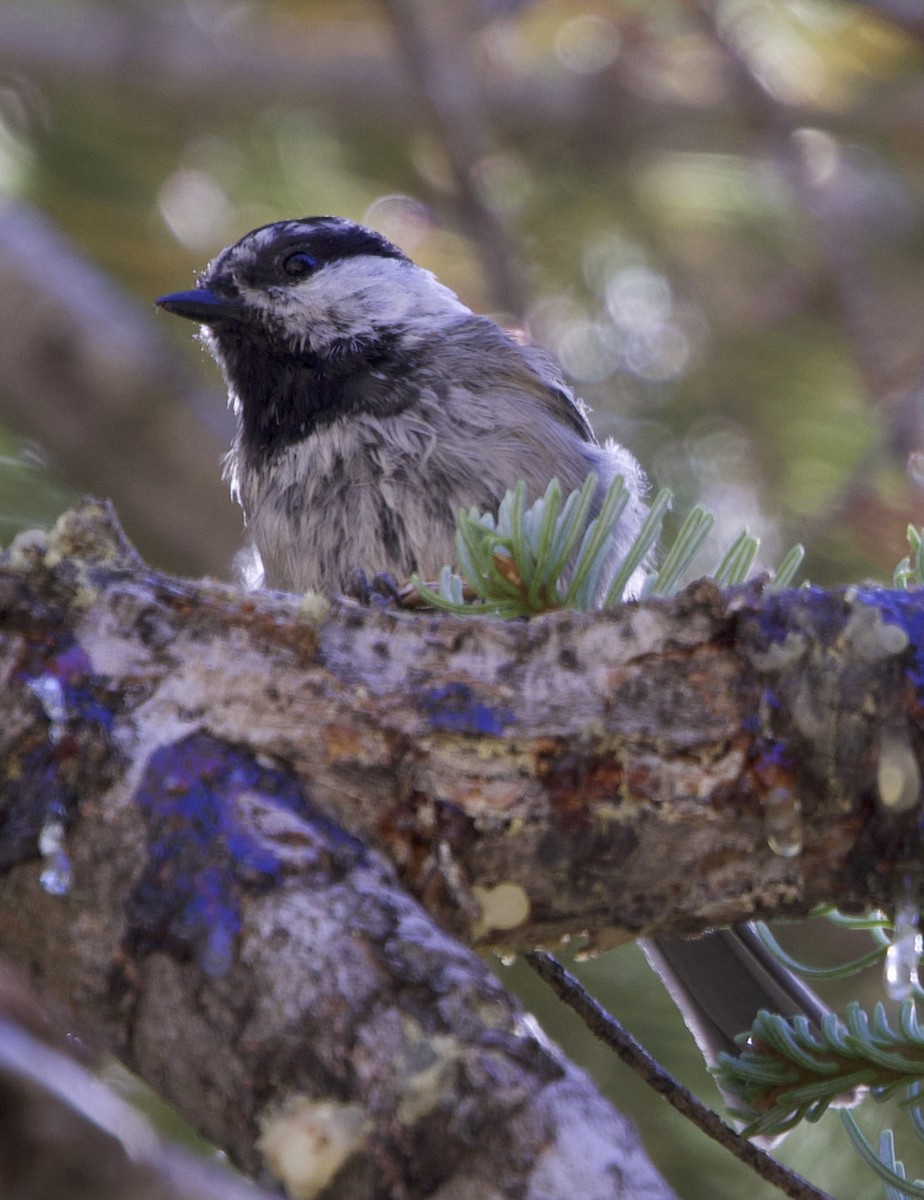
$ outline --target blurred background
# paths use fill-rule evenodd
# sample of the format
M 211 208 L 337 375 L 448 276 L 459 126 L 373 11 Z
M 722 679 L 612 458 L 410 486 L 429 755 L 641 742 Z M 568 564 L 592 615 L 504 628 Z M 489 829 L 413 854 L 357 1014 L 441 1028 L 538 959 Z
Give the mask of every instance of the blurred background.
M 716 545 L 746 525 L 763 539 L 762 561 L 772 564 L 794 540 L 806 543 L 805 573 L 819 585 L 888 577 L 905 549 L 905 525 L 924 521 L 924 5 L 914 0 L 7 0 L 0 7 L 0 541 L 24 526 L 50 521 L 81 491 L 111 497 L 128 534 L 151 565 L 181 574 L 229 577 L 242 526 L 219 472 L 231 430 L 219 376 L 184 324 L 154 312 L 154 296 L 189 286 L 210 256 L 254 226 L 285 217 L 334 212 L 376 226 L 476 308 L 518 326 L 558 356 L 601 433 L 628 443 L 659 485 L 672 488 L 678 517 L 697 501 L 717 513 Z M 711 1152 L 591 1044 L 521 967 L 501 968 L 564 1043 L 641 1123 L 651 1152 L 684 1197 L 776 1195 L 719 1151 Z M 697 1087 L 710 1088 L 669 1005 L 631 947 L 582 968 L 609 1005 Z M 831 1117 L 788 1142 L 784 1154 L 838 1196 L 878 1196 Z

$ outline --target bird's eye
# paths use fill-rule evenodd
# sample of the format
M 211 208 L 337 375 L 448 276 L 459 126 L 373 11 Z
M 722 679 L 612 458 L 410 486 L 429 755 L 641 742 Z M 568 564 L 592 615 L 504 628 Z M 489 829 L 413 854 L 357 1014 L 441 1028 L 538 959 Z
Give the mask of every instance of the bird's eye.
M 292 278 L 298 278 L 306 276 L 317 268 L 317 261 L 305 252 L 296 252 L 285 258 L 282 265 L 285 273 Z

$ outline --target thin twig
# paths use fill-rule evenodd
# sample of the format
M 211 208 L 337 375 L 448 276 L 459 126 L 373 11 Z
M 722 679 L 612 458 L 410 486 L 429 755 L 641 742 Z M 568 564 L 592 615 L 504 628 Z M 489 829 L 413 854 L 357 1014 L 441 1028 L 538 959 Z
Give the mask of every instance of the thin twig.
M 555 992 L 581 1019 L 588 1029 L 680 1113 L 759 1175 L 793 1200 L 833 1200 L 828 1194 L 818 1189 L 736 1132 L 666 1071 L 631 1034 L 620 1025 L 553 956 L 543 951 L 532 951 L 524 955 L 525 960 Z
M 414 81 L 424 101 L 449 162 L 455 182 L 459 216 L 478 247 L 486 280 L 490 281 L 495 302 L 508 312 L 518 314 L 523 312 L 525 296 L 522 280 L 515 268 L 513 248 L 501 218 L 484 200 L 476 182 L 476 169 L 492 147 L 488 119 L 468 49 L 468 34 L 459 5 L 434 5 L 428 0 L 382 0 Z

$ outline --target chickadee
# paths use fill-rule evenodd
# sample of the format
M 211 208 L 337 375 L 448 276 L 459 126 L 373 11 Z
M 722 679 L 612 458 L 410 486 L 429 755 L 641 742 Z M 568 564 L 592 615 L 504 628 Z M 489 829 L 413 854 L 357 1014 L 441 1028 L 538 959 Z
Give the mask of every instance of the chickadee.
M 222 369 L 238 424 L 226 469 L 270 588 L 292 591 L 343 589 L 356 567 L 405 579 L 414 571 L 429 579 L 454 558 L 455 517 L 460 507 L 495 511 L 506 491 L 522 478 L 533 501 L 556 475 L 566 495 L 596 471 L 598 504 L 615 475 L 622 474 L 631 497 L 616 532 L 613 561 L 626 553 L 644 521 L 646 480 L 634 456 L 613 441 L 599 446 L 584 412 L 547 354 L 516 341 L 487 317 L 475 315 L 449 290 L 382 236 L 341 218 L 316 217 L 275 223 L 255 230 L 213 259 L 195 290 L 162 297 L 159 306 L 204 325 L 204 339 Z
M 618 563 L 634 540 L 646 515 L 644 474 L 632 453 L 612 441 L 599 445 L 584 413 L 549 356 L 512 338 L 490 319 L 476 315 L 449 290 L 378 233 L 337 217 L 312 217 L 263 225 L 217 255 L 193 290 L 161 297 L 159 307 L 202 324 L 204 339 L 223 372 L 238 427 L 225 470 L 242 508 L 269 587 L 291 591 L 343 589 L 356 567 L 406 578 L 414 571 L 429 579 L 453 559 L 456 516 L 459 507 L 495 510 L 507 490 L 522 478 L 534 500 L 556 475 L 566 495 L 596 471 L 598 505 L 615 474 L 623 476 L 631 498 L 614 535 L 613 560 Z M 761 948 L 745 927 L 692 942 L 663 938 L 645 949 L 708 1057 L 734 1048 L 733 1036 L 749 1027 L 760 1007 L 819 1018 L 822 1004 Z

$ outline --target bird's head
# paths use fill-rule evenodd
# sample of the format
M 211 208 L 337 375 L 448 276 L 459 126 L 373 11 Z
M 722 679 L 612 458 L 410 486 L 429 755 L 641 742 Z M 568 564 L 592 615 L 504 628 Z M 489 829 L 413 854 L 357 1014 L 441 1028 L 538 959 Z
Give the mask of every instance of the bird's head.
M 162 296 L 156 303 L 167 311 L 198 322 L 207 329 L 206 339 L 221 359 L 238 340 L 256 341 L 284 352 L 334 356 L 396 334 L 430 331 L 468 311 L 455 295 L 378 233 L 339 217 L 310 217 L 278 222 L 255 229 L 219 254 L 206 268 L 194 290 Z

